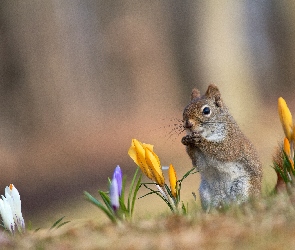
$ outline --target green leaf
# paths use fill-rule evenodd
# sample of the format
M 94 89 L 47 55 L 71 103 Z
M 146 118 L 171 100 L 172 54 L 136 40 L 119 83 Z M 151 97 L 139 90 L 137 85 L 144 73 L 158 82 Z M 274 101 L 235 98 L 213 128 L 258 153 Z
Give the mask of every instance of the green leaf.
M 183 179 L 178 180 L 178 182 L 181 182 L 185 179 L 191 174 L 195 174 L 198 173 L 198 172 L 194 166 L 192 169 L 191 169 L 187 172 L 186 172 L 182 178 Z M 194 171 L 196 172 L 193 172 Z
M 62 217 L 55 222 L 54 223 L 51 227 L 50 230 L 54 228 L 63 220 L 65 216 Z
M 151 191 L 149 194 L 155 193 L 157 195 L 166 203 L 172 212 L 174 212 L 174 210 L 169 201 L 164 197 L 162 195 L 159 191 L 156 191 L 148 187 L 146 184 L 151 184 L 155 185 L 155 183 L 142 183 L 144 187 Z M 139 198 L 145 197 L 143 196 Z
M 71 221 L 66 221 L 62 223 L 57 226 L 57 228 L 59 228 L 64 225 L 70 222 Z
M 135 203 L 137 194 L 139 189 L 140 189 L 141 185 L 141 183 L 142 175 L 139 176 L 141 177 L 139 177 L 134 191 L 133 196 L 132 202 L 130 215 L 132 216 L 133 214 Z
M 120 198 L 119 196 L 120 207 L 121 207 L 125 210 L 127 210 L 126 206 L 124 202 L 125 198 L 125 194 L 126 182 L 126 176 L 124 176 L 122 182 L 122 190 Z
M 119 205 L 120 205 L 119 209 L 123 211 L 122 212 L 126 213 L 127 212 L 128 214 L 128 210 L 125 204 L 123 199 L 121 198 L 123 197 L 119 197 Z
M 288 181 L 288 177 L 285 170 L 282 170 L 276 162 L 272 163 L 274 164 L 274 167 L 273 167 L 276 172 L 278 172 L 286 184 Z
M 283 151 L 284 156 L 283 157 L 283 165 L 285 169 L 289 172 L 292 171 L 292 166 L 288 157 L 285 151 Z
M 181 192 L 182 183 L 181 181 L 178 185 L 177 196 L 176 198 L 177 204 L 180 202 Z
M 149 195 L 159 192 L 160 191 L 154 191 L 154 190 L 150 192 L 143 195 L 138 198 L 139 199 L 143 198 Z
M 183 214 L 187 214 L 188 212 L 188 211 L 183 202 L 182 203 L 182 212 Z M 188 203 L 187 206 L 188 208 Z
M 116 222 L 116 218 L 114 214 L 109 211 L 106 207 L 91 195 L 88 192 L 84 191 L 84 194 L 87 200 L 91 202 L 91 203 L 95 205 L 105 213 L 109 218 L 112 222 Z
M 173 198 L 173 196 L 171 191 L 168 185 L 165 183 L 164 186 L 170 197 Z
M 139 168 L 138 166 L 135 172 L 132 180 L 131 183 L 129 190 L 127 205 L 128 212 L 129 211 L 131 211 L 131 206 L 133 189 L 135 182 L 139 169 Z
M 98 190 L 100 191 L 98 191 L 101 197 L 109 211 L 112 213 L 114 212 L 111 204 L 110 198 L 105 192 Z

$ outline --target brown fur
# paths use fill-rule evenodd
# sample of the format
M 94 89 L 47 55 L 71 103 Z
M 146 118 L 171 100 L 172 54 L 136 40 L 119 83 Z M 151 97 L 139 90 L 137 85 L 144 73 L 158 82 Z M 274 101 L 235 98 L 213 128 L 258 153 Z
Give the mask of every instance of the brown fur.
M 184 126 L 188 132 L 187 136 L 183 137 L 182 142 L 186 146 L 187 152 L 194 166 L 201 169 L 205 175 L 208 163 L 208 169 L 215 171 L 214 167 L 211 160 L 216 160 L 220 166 L 232 163 L 236 163 L 242 166 L 244 172 L 245 171 L 249 181 L 246 185 L 250 196 L 255 196 L 259 195 L 261 190 L 262 168 L 255 149 L 251 143 L 240 130 L 236 122 L 229 112 L 222 99 L 219 90 L 215 85 L 210 84 L 204 96 L 191 94 L 195 96 L 184 110 L 183 116 Z M 210 115 L 202 114 L 204 107 L 210 107 Z M 197 90 L 192 91 L 196 93 Z M 243 182 L 241 185 L 245 185 Z M 218 170 L 220 174 L 220 169 Z

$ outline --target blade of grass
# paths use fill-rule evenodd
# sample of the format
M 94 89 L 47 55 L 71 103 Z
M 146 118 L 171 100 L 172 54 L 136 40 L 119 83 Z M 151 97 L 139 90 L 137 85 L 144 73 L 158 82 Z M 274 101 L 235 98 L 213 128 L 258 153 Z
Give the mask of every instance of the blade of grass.
M 119 197 L 120 206 L 123 210 L 127 210 L 127 206 L 126 208 L 124 201 L 125 199 L 125 195 L 126 179 L 128 177 L 124 176 L 122 182 L 122 190 L 120 198 Z
M 273 167 L 276 172 L 278 172 L 283 179 L 286 184 L 288 181 L 288 177 L 286 175 L 285 171 L 281 169 L 277 163 L 276 162 L 272 163 L 274 164 L 274 167 Z
M 120 211 L 121 209 L 124 213 L 127 212 L 128 212 L 127 206 L 126 208 L 123 198 L 122 200 L 122 197 L 120 197 L 119 199 Z
M 189 170 L 189 171 L 185 173 L 183 177 L 179 180 L 177 181 L 180 182 L 181 182 L 185 179 L 191 174 L 196 174 L 198 172 L 194 166 L 193 168 Z M 192 172 L 195 170 L 197 172 Z
M 154 190 L 150 192 L 139 197 L 138 199 L 144 198 L 145 197 L 154 193 L 158 192 L 160 191 L 154 191 Z
M 57 226 L 57 228 L 59 228 L 64 225 L 69 223 L 71 221 L 66 221 L 62 223 Z
M 151 193 L 154 193 L 160 197 L 168 206 L 173 213 L 174 211 L 174 210 L 172 206 L 171 205 L 168 200 L 167 200 L 161 195 L 159 191 L 156 191 L 152 189 L 147 186 L 145 185 L 147 184 L 143 184 L 144 187 L 151 191 Z
M 111 205 L 110 197 L 104 192 L 99 190 L 100 191 L 98 191 L 100 195 L 106 206 L 111 213 L 113 213 L 113 209 Z
M 131 208 L 131 214 L 130 212 L 131 217 L 132 217 L 134 209 L 134 205 L 135 205 L 136 198 L 138 191 L 139 190 L 141 185 L 140 186 L 141 182 L 142 176 L 141 174 L 140 177 L 138 179 L 133 195 L 132 203 Z
M 65 216 L 62 217 L 53 223 L 53 224 L 50 229 L 50 230 L 54 228 L 63 220 Z
M 187 210 L 188 205 L 188 203 L 186 208 L 183 202 L 182 203 L 182 210 L 183 214 L 187 214 L 188 212 L 188 208 Z
M 172 193 L 170 189 L 166 183 L 164 184 L 166 185 L 164 185 L 166 189 L 166 190 L 171 198 L 172 197 L 173 197 Z
M 131 199 L 134 185 L 139 169 L 139 168 L 138 166 L 135 172 L 132 180 L 131 183 L 129 190 L 127 205 L 128 212 L 129 210 L 130 212 L 131 207 L 129 206 L 131 206 L 130 202 L 131 204 Z
M 95 205 L 103 211 L 109 218 L 112 222 L 116 222 L 116 219 L 113 213 L 112 213 L 96 199 L 91 195 L 88 192 L 84 191 L 84 194 L 87 200 L 91 202 L 91 203 Z

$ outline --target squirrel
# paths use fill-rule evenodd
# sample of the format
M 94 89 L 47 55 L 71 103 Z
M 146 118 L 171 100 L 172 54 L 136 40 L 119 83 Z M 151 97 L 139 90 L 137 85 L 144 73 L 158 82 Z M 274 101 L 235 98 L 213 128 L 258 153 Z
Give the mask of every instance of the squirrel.
M 201 204 L 204 210 L 208 210 L 211 208 L 218 208 L 233 203 L 240 204 L 248 200 L 252 196 L 256 197 L 260 195 L 262 178 L 262 167 L 255 148 L 242 132 L 231 114 L 221 98 L 220 90 L 213 84 L 209 85 L 205 95 L 201 96 L 199 90 L 195 89 L 192 90 L 191 101 L 185 108 L 183 114 L 183 126 L 187 133 L 182 139 L 182 144 L 186 145 L 186 150 L 192 161 L 193 165 L 201 175 L 201 181 L 199 189 Z

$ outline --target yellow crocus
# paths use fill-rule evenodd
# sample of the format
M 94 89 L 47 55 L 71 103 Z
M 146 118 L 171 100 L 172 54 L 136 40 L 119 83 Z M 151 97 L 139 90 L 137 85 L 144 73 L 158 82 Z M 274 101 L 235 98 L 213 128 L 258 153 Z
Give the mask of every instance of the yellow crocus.
M 145 155 L 145 148 L 153 149 L 153 145 L 145 144 L 144 144 L 140 142 L 136 139 L 132 139 L 131 147 L 129 148 L 128 153 L 129 155 L 140 168 L 145 175 L 152 180 L 154 179 L 151 171 L 146 162 Z
M 289 158 L 291 153 L 289 140 L 285 137 L 284 140 L 284 151 L 288 156 Z
M 292 115 L 287 105 L 285 100 L 281 97 L 278 100 L 278 110 L 282 126 L 285 134 L 289 141 L 291 141 L 293 137 L 293 124 Z
M 172 164 L 170 164 L 169 169 L 169 179 L 171 192 L 174 197 L 178 196 L 177 195 L 177 177 L 176 172 Z
M 147 147 L 145 149 L 145 159 L 148 166 L 153 175 L 154 178 L 153 179 L 157 184 L 163 187 L 165 183 L 164 177 L 161 166 L 159 158 L 154 152 Z

